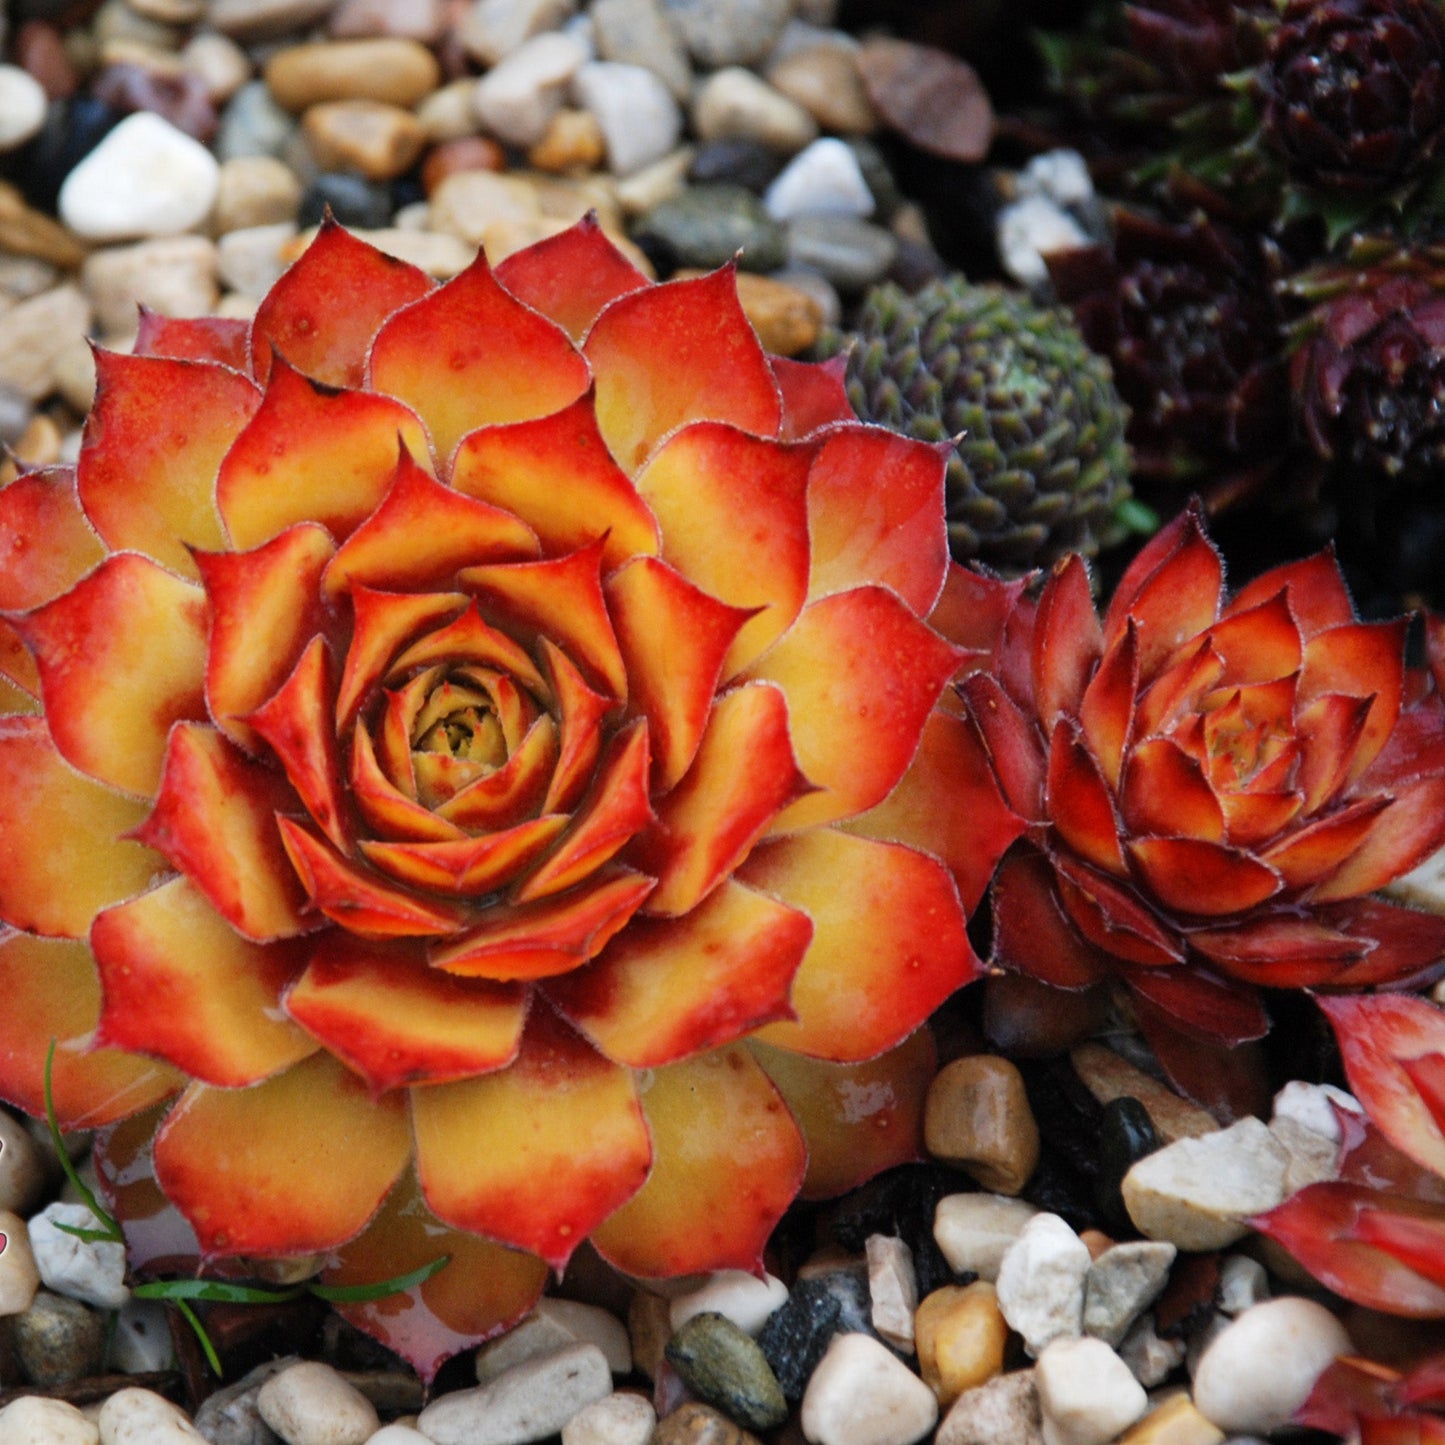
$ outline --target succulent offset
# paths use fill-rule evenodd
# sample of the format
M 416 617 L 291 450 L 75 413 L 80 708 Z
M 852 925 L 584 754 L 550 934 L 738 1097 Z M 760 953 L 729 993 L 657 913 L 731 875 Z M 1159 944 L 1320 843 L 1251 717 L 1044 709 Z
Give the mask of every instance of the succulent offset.
M 956 276 L 929 282 L 912 296 L 891 282 L 872 289 L 860 309 L 854 332 L 827 336 L 823 350 L 847 353 L 846 385 L 850 402 L 861 417 L 925 440 L 955 443 L 948 464 L 948 531 L 954 557 L 1014 570 L 1050 561 L 1070 550 L 1090 554 L 1122 532 L 1116 514 L 1129 496 L 1129 454 L 1123 437 L 1128 414 L 1115 389 L 1108 362 L 1088 350 L 1067 310 L 1039 305 L 1020 294 L 995 285 L 973 285 Z
M 97 397 L 77 467 L 29 473 L 0 492 L 3 701 L 0 749 L 0 1097 L 39 1113 L 51 1039 L 55 1108 L 64 1127 L 97 1127 L 96 1163 L 137 1265 L 313 1257 L 330 1285 L 385 1281 L 446 1256 L 441 1272 L 400 1294 L 340 1308 L 423 1370 L 517 1317 L 584 1240 L 637 1276 L 758 1265 L 766 1236 L 795 1195 L 832 1193 L 915 1153 L 933 1047 L 921 1022 L 977 969 L 964 919 L 1018 825 L 1001 801 L 964 819 L 946 801 L 981 765 L 969 736 L 936 705 L 964 655 L 925 620 L 956 608 L 966 581 L 947 559 L 939 450 L 856 422 L 831 371 L 765 357 L 737 302 L 731 273 L 653 286 L 587 222 L 490 268 L 484 258 L 443 286 L 328 224 L 247 323 L 144 318 L 136 356 L 99 353 Z
M 1083 561 L 1072 557 L 1055 568 L 1036 599 L 998 608 L 1005 619 L 993 664 L 970 673 L 961 692 L 1007 799 L 1028 824 L 1025 838 L 1005 857 L 993 886 L 994 963 L 1062 990 L 1084 990 L 1109 979 L 1123 984 L 1160 1062 L 1188 1094 L 1211 1098 L 1230 1083 L 1217 1051 L 1265 1035 L 1269 1025 L 1259 988 L 1357 987 L 1433 976 L 1445 951 L 1445 918 L 1392 905 L 1372 894 L 1445 843 L 1445 705 L 1435 680 L 1406 671 L 1403 622 L 1360 623 L 1330 554 L 1276 567 L 1227 597 L 1221 560 L 1192 507 L 1152 538 L 1124 574 L 1102 619 L 1096 614 Z

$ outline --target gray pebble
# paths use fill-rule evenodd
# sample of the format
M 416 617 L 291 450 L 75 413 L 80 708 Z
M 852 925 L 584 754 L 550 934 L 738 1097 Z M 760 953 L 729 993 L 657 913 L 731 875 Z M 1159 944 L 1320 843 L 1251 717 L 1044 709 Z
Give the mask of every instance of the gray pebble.
M 279 157 L 297 130 L 297 121 L 273 100 L 264 81 L 256 80 L 243 85 L 233 96 L 221 114 L 214 144 L 216 154 L 222 162 L 244 156 L 266 156 Z
M 666 1347 L 665 1356 L 691 1391 L 750 1430 L 765 1431 L 785 1422 L 789 1409 L 777 1379 L 757 1342 L 725 1316 L 710 1311 L 689 1318 L 673 1335 Z
M 44 1389 L 51 1389 L 100 1372 L 104 1340 L 104 1322 L 100 1315 L 78 1301 L 42 1290 L 38 1292 L 29 1308 L 13 1318 L 13 1338 L 17 1356 L 29 1380 Z
M 486 66 L 493 66 L 532 37 L 558 29 L 574 10 L 574 0 L 475 0 L 457 28 L 457 36 L 469 56 Z
M 788 264 L 815 268 L 843 292 L 860 291 L 885 276 L 897 253 L 898 243 L 890 233 L 865 221 L 832 217 L 800 217 L 787 225 Z
M 195 1425 L 212 1445 L 280 1445 L 280 1437 L 262 1420 L 257 1402 L 260 1391 L 266 1381 L 297 1361 L 296 1357 L 284 1357 L 258 1366 L 239 1380 L 212 1393 L 201 1405 L 195 1417 Z
M 691 68 L 686 50 L 658 0 L 594 0 L 589 12 L 598 54 L 601 59 L 643 66 L 657 74 L 677 101 L 684 101 L 690 92 L 692 81 Z
M 766 272 L 780 267 L 786 255 L 784 229 L 767 214 L 757 196 L 738 185 L 694 186 L 655 207 L 636 222 L 632 233 L 661 242 L 683 267 L 712 268 L 725 264 L 741 252 L 740 263 L 743 269 Z
M 698 63 L 708 68 L 754 64 L 764 59 L 776 43 L 791 14 L 790 0 L 663 0 L 668 13 Z
M 573 81 L 573 93 L 578 102 L 594 115 L 603 133 L 610 171 L 619 176 L 627 176 L 662 158 L 677 144 L 682 130 L 682 113 L 668 88 L 653 70 L 620 62 L 598 61 L 581 66 Z

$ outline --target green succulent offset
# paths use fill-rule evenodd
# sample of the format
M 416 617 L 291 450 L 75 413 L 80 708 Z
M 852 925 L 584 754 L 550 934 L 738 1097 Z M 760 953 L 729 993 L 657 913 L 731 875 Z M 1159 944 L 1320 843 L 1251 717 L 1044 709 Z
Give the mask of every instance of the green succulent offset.
M 863 301 L 854 332 L 830 331 L 820 343 L 826 355 L 847 352 L 846 385 L 850 402 L 861 417 L 923 440 L 955 442 L 947 473 L 948 530 L 952 552 L 959 561 L 981 561 L 1008 572 L 1048 563 L 1072 549 L 1091 555 L 1128 531 L 1130 454 L 1124 438 L 1128 417 L 1107 360 L 1088 349 L 1070 313 L 994 284 L 971 284 L 957 275 L 931 281 L 912 296 L 892 282 L 875 287 Z

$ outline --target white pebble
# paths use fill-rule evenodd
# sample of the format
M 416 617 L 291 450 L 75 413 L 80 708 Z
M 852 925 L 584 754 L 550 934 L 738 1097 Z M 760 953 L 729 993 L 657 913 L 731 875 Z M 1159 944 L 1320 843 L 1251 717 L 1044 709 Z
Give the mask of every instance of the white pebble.
M 544 1297 L 532 1311 L 507 1332 L 480 1347 L 473 1358 L 477 1382 L 484 1384 L 520 1363 L 559 1352 L 577 1344 L 592 1344 L 602 1351 L 613 1374 L 626 1375 L 632 1368 L 631 1344 L 625 1325 L 612 1313 L 599 1307 L 569 1300 Z
M 44 89 L 28 72 L 16 65 L 0 64 L 0 151 L 10 151 L 20 146 L 37 134 L 44 122 L 47 108 L 47 98 Z
M 42 1396 L 25 1396 L 0 1409 L 0 1445 L 99 1445 L 100 1437 L 97 1426 L 75 1407 L 66 1402 Z
M 969 1193 L 946 1196 L 936 1206 L 933 1230 L 935 1241 L 951 1268 L 957 1273 L 974 1273 L 982 1280 L 996 1282 L 1002 1259 L 1030 1219 L 1039 1213 L 1036 1207 L 1020 1199 L 985 1193 Z
M 1031 195 L 1041 195 L 1062 206 L 1080 206 L 1088 204 L 1095 195 L 1092 179 L 1086 162 L 1079 152 L 1066 148 L 1057 148 L 1033 157 L 1018 175 L 1017 194 L 1019 198 Z
M 164 1305 L 161 1301 L 131 1298 L 117 1313 L 107 1356 L 109 1367 L 125 1374 L 138 1374 L 170 1368 L 175 1358 Z
M 559 1432 L 580 1410 L 612 1393 L 612 1376 L 606 1357 L 595 1344 L 575 1344 L 558 1352 L 517 1364 L 483 1386 L 448 1393 L 424 1408 L 416 1427 L 436 1445 L 523 1445 Z
M 45 1166 L 40 1152 L 23 1124 L 13 1116 L 0 1108 L 0 1209 L 25 1214 L 44 1196 L 46 1183 Z
M 1259 1303 L 1234 1320 L 1214 1338 L 1200 1360 L 1192 1382 L 1195 1408 L 1222 1431 L 1266 1434 L 1285 1424 L 1308 1396 L 1317 1378 L 1337 1356 L 1353 1352 L 1352 1342 L 1338 1319 L 1325 1306 L 1301 1297 L 1287 1296 Z
M 845 142 L 834 137 L 825 137 L 814 141 L 797 154 L 767 188 L 763 198 L 765 208 L 776 220 L 785 221 L 801 215 L 832 215 L 864 219 L 874 212 L 875 202 L 854 152 Z
M 562 1445 L 648 1445 L 656 1426 L 657 1416 L 652 1404 L 642 1395 L 630 1392 L 617 1392 L 586 1406 L 562 1427 L 561 1435 Z
M 85 1204 L 52 1203 L 29 1221 L 30 1242 L 43 1283 L 51 1290 L 103 1309 L 117 1309 L 131 1297 L 124 1280 L 126 1266 L 124 1245 L 118 1241 L 83 1239 L 61 1226 L 93 1231 L 98 1227 L 96 1217 Z
M 26 1222 L 11 1211 L 0 1211 L 0 1317 L 18 1314 L 29 1308 L 40 1285 L 40 1277 L 31 1246 Z
M 629 176 L 667 155 L 677 143 L 682 131 L 682 113 L 665 83 L 654 72 L 643 67 L 620 62 L 595 61 L 581 67 L 573 79 L 573 94 L 578 103 L 593 114 L 602 132 L 610 171 L 617 176 Z
M 865 1244 L 872 1325 L 887 1343 L 905 1353 L 913 1353 L 915 1340 L 914 1315 L 919 1303 L 916 1275 L 912 1253 L 907 1244 L 899 1237 L 876 1234 L 867 1237 Z
M 1031 195 L 1002 208 L 996 220 L 996 243 L 1003 266 L 1015 280 L 1027 286 L 1041 286 L 1049 277 L 1043 257 L 1053 251 L 1065 250 L 1087 245 L 1090 239 L 1074 217 L 1052 200 L 1042 195 Z
M 285 246 L 298 234 L 295 224 L 284 222 L 231 230 L 217 241 L 217 270 L 220 281 L 231 291 L 259 299 L 264 297 L 289 265 L 283 253 Z
M 816 1445 L 912 1445 L 930 1432 L 937 1421 L 938 1407 L 934 1392 L 879 1341 L 860 1333 L 836 1334 L 808 1382 L 801 1405 L 801 1428 L 806 1439 Z
M 304 1361 L 279 1372 L 264 1383 L 257 1396 L 257 1408 L 263 1420 L 290 1445 L 363 1445 L 379 1428 L 380 1421 L 372 1404 L 329 1365 L 314 1361 Z
M 746 1333 L 755 1336 L 760 1332 L 770 1315 L 787 1301 L 789 1292 L 781 1280 L 770 1274 L 761 1280 L 748 1272 L 737 1270 L 721 1270 L 707 1276 L 700 1285 L 673 1298 L 669 1310 L 669 1322 L 674 1332 L 696 1315 L 707 1312 L 722 1314 Z
M 1123 1360 L 1102 1339 L 1057 1339 L 1041 1352 L 1035 1372 L 1045 1445 L 1104 1445 L 1144 1414 L 1148 1405 L 1148 1397 Z
M 476 83 L 472 102 L 477 116 L 487 130 L 505 143 L 528 148 L 540 140 L 551 120 L 563 106 L 570 82 L 588 57 L 586 48 L 571 36 L 554 32 L 535 36 L 522 45 Z
M 1260 1262 L 1245 1255 L 1233 1254 L 1225 1257 L 1221 1264 L 1216 1294 L 1219 1311 L 1227 1315 L 1236 1316 L 1270 1297 L 1267 1272 Z
M 154 1392 L 136 1387 L 127 1387 L 110 1396 L 101 1407 L 98 1418 L 100 1445 L 184 1445 L 205 1439 L 183 1410 Z
M 208 149 L 153 112 L 140 111 L 125 118 L 69 173 L 58 194 L 61 219 L 83 239 L 101 242 L 180 234 L 202 223 L 212 206 L 219 186 L 219 163 Z
M 1035 1358 L 1056 1338 L 1077 1338 L 1081 1332 L 1086 1278 L 1092 1263 L 1088 1248 L 1060 1216 L 1043 1212 L 1030 1219 L 1002 1259 L 997 1276 L 998 1307 L 1009 1325 L 1023 1337 L 1026 1351 Z
M 369 1438 L 365 1445 L 432 1445 L 426 1436 L 410 1426 L 399 1423 L 391 1423 L 383 1427 Z
M 1229 1127 L 1197 1138 L 1183 1138 L 1141 1159 L 1130 1168 L 1120 1186 L 1124 1205 L 1134 1226 L 1147 1238 L 1169 1241 L 1185 1252 L 1222 1249 L 1248 1233 L 1246 1218 L 1275 1208 L 1284 1198 L 1288 1153 L 1259 1119 L 1249 1115 Z
M 1274 1096 L 1271 1123 L 1287 1118 L 1292 1119 L 1304 1127 L 1337 1143 L 1342 1136 L 1335 1106 L 1357 1115 L 1362 1111 L 1354 1096 L 1334 1085 L 1312 1083 L 1300 1080 L 1287 1082 Z

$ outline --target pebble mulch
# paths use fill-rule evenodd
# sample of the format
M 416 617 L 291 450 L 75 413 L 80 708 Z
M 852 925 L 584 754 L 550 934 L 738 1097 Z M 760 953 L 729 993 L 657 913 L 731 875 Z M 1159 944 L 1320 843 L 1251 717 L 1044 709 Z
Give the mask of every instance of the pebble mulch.
M 1025 1066 L 974 1053 L 941 1070 L 926 1111 L 929 1164 L 908 1167 L 801 1221 L 807 1247 L 781 1253 L 765 1280 L 730 1272 L 656 1291 L 601 1272 L 575 1273 L 520 1326 L 447 1371 L 433 1399 L 391 1361 L 347 1370 L 340 1350 L 267 1360 L 198 1403 L 186 1335 L 157 1303 L 130 1298 L 119 1248 L 66 1233 L 87 1211 L 56 1193 L 60 1175 L 44 1132 L 0 1112 L 0 1445 L 275 1445 L 518 1445 L 559 1435 L 564 1445 L 794 1445 L 1106 1445 L 1240 1445 L 1279 1430 L 1329 1358 L 1378 1334 L 1379 1320 L 1335 1308 L 1243 1222 L 1309 1180 L 1332 1177 L 1338 1093 L 1297 1081 L 1277 1095 L 1273 1117 L 1226 1128 L 1169 1091 L 1117 1040 L 1077 1047 L 1067 1065 Z M 114 0 L 98 3 L 12 4 L 0 70 L 0 437 L 24 464 L 74 459 L 95 383 L 90 345 L 131 346 L 139 304 L 167 314 L 249 316 L 327 210 L 380 246 L 445 279 L 484 246 L 495 261 L 596 211 L 606 232 L 655 275 L 740 259 L 741 298 L 770 351 L 796 356 L 871 282 L 938 269 L 920 213 L 888 174 L 867 43 L 838 27 L 834 0 Z M 1000 222 L 1004 267 L 1027 285 L 1040 243 L 1087 235 L 1092 197 L 1083 167 L 1062 154 L 1023 172 Z M 887 106 L 905 114 L 927 84 L 946 129 L 977 100 L 936 73 L 896 65 L 886 53 Z

